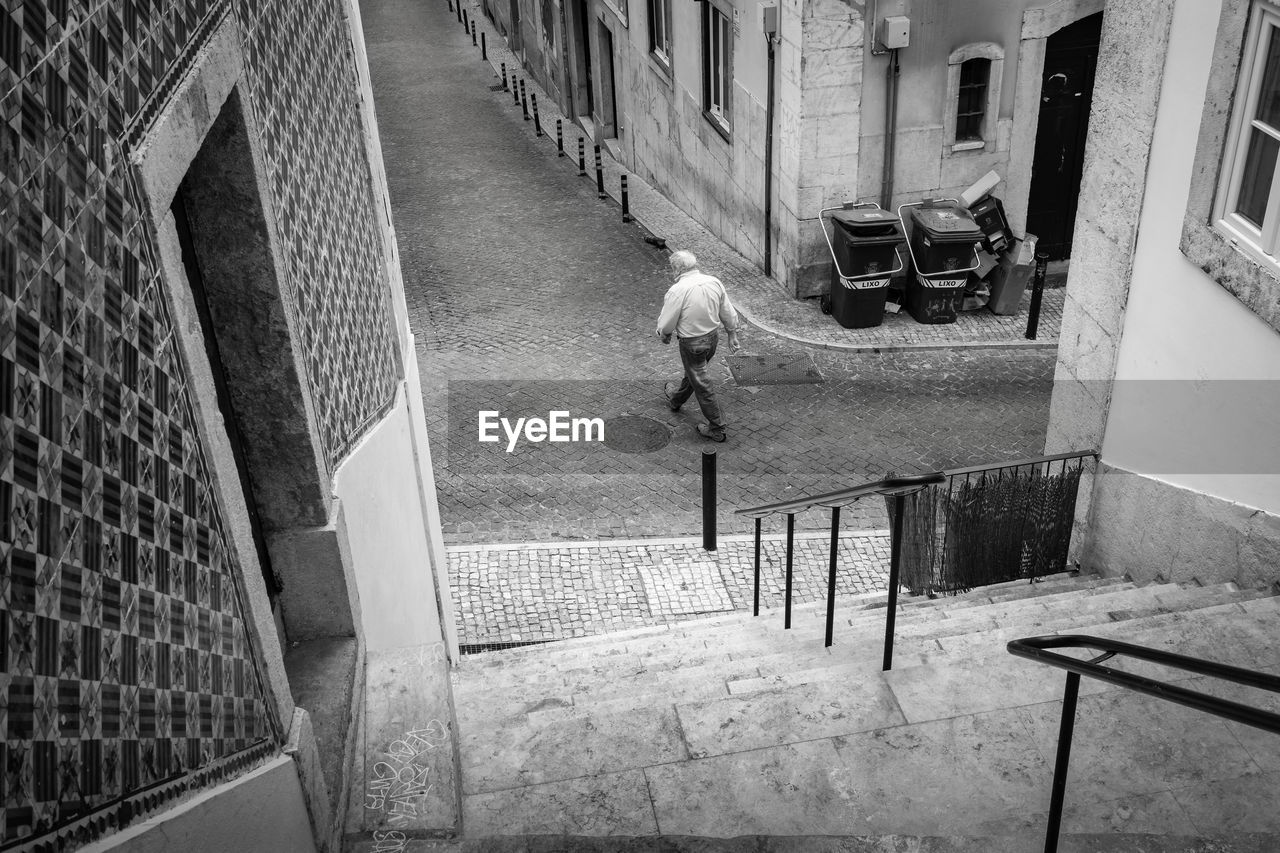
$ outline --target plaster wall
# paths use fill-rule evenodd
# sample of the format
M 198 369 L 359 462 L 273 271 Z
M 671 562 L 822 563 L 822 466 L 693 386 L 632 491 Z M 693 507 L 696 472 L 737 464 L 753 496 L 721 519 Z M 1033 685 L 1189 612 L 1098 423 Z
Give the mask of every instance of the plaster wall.
M 389 413 L 346 458 L 334 477 L 334 493 L 342 503 L 363 619 L 366 648 L 369 652 L 440 642 L 443 638 L 437 594 L 431 567 L 431 546 L 428 537 L 428 520 L 421 497 L 418 465 L 410 463 L 415 459 L 412 415 L 403 384 Z
M 1280 448 L 1274 438 L 1280 431 L 1280 404 L 1273 383 L 1280 379 L 1280 334 L 1192 263 L 1178 250 L 1196 151 L 1196 133 L 1212 63 L 1214 44 L 1202 34 L 1216 30 L 1221 0 L 1181 1 L 1175 9 L 1165 81 L 1155 128 L 1147 186 L 1116 368 L 1116 382 L 1102 447 L 1106 462 L 1185 488 L 1267 511 L 1280 514 Z
M 283 850 L 303 852 L 316 850 L 296 766 L 288 756 L 281 756 L 254 771 L 195 797 L 183 805 L 120 832 L 108 839 L 82 848 L 83 853 L 105 853 L 109 851 L 128 851 L 132 853 L 163 853 L 175 850 Z

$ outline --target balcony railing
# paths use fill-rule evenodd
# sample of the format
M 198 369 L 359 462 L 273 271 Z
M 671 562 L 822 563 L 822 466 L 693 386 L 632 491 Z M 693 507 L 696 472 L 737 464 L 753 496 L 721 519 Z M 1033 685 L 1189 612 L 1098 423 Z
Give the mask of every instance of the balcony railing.
M 795 514 L 813 508 L 831 509 L 825 645 L 832 645 L 841 508 L 874 494 L 888 500 L 892 534 L 883 669 L 891 669 L 898 586 L 903 582 L 914 593 L 954 592 L 982 585 L 1023 578 L 1032 579 L 1064 570 L 1066 563 L 1079 480 L 1086 463 L 1098 457 L 1094 450 L 1045 456 L 1005 463 L 967 467 L 903 477 L 892 477 L 843 490 L 737 510 L 736 514 L 755 518 L 755 544 L 753 614 L 759 616 L 762 525 L 764 517 L 785 514 L 787 521 L 784 608 L 784 628 L 791 628 Z

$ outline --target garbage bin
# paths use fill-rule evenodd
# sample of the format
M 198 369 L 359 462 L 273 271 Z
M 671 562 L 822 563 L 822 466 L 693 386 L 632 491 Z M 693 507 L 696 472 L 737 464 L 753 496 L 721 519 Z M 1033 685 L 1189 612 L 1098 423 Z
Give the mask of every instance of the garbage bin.
M 929 324 L 954 323 L 963 301 L 963 292 L 970 272 L 979 266 L 975 248 L 985 235 L 968 212 L 951 199 L 903 205 L 900 209 L 912 207 L 912 230 L 908 245 L 916 275 L 907 282 L 907 308 L 917 322 Z
M 831 212 L 833 238 L 828 238 L 834 261 L 831 275 L 830 302 L 832 315 L 844 328 L 865 328 L 879 326 L 883 320 L 887 287 L 892 275 L 905 267 L 898 248 L 906 241 L 900 219 L 893 213 L 869 204 L 856 207 L 823 210 L 822 215 Z

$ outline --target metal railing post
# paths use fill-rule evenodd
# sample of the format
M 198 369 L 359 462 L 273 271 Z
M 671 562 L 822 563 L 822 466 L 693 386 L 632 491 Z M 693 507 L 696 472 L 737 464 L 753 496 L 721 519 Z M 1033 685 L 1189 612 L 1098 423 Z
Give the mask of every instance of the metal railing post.
M 759 616 L 760 584 L 761 552 L 761 535 L 762 519 L 758 516 L 755 520 L 754 577 L 753 616 Z
M 703 504 L 703 544 L 704 550 L 711 551 L 717 550 L 716 533 L 716 452 L 704 450 L 702 454 Z
M 790 629 L 791 625 L 793 570 L 794 513 L 787 513 L 787 538 L 786 561 L 785 589 L 784 629 Z
M 838 535 L 840 516 L 840 507 L 832 507 L 831 534 L 826 622 L 825 647 L 831 647 L 833 640 L 833 626 L 834 622 L 837 561 Z
M 902 534 L 904 517 L 905 495 L 897 494 L 893 496 L 894 502 L 894 515 L 892 529 L 890 569 L 888 584 L 888 600 L 882 670 L 890 671 L 892 664 L 897 595 L 899 579 Z
M 1068 672 L 1066 680 L 1052 787 L 1050 808 L 1048 816 L 1044 853 L 1056 853 L 1060 828 L 1074 727 L 1080 677 L 1078 673 Z

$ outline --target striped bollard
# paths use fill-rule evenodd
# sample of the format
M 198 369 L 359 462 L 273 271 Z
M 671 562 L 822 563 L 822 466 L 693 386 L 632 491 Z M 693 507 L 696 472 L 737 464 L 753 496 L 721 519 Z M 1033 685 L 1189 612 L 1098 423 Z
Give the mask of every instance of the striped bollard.
M 578 146 L 579 176 L 586 176 L 585 159 L 585 141 L 583 137 L 579 137 L 578 142 Z
M 628 179 L 626 174 L 621 174 L 621 194 L 622 216 L 624 222 L 631 222 L 632 218 L 629 211 L 628 188 Z
M 601 150 L 599 145 L 595 145 L 594 149 L 595 167 L 598 197 L 600 199 L 606 199 L 606 193 L 604 188 Z
M 520 106 L 519 87 L 517 79 L 513 71 L 511 79 L 511 89 L 513 96 L 513 104 L 516 106 Z
M 531 95 L 532 103 L 532 111 L 536 137 L 541 137 L 543 133 L 541 128 L 537 102 L 536 93 Z
M 501 67 L 502 85 L 503 91 L 508 91 L 509 89 L 507 76 L 507 72 L 505 62 L 500 63 Z
M 473 46 L 477 46 L 477 34 L 476 25 L 474 19 L 470 23 L 470 32 Z
M 557 117 L 556 124 L 556 131 L 557 143 L 558 157 L 563 157 L 565 156 L 563 144 L 562 120 Z
M 486 35 L 484 31 L 480 31 L 480 44 L 482 55 L 482 60 L 487 61 L 487 48 Z
M 531 116 L 529 110 L 528 101 L 524 78 L 520 78 L 520 98 L 524 120 L 530 120 Z

